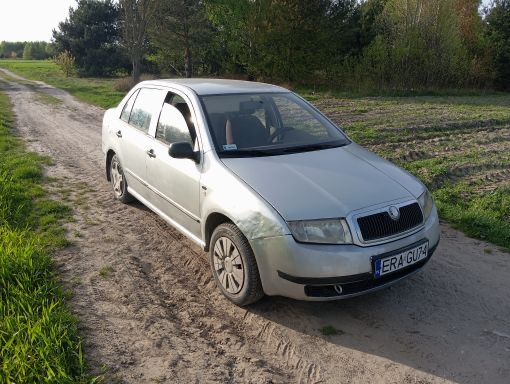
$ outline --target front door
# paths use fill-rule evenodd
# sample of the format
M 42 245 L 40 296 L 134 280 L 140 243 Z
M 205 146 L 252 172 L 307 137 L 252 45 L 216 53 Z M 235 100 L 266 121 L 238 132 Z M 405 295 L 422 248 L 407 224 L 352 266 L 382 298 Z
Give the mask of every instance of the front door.
M 168 153 L 170 144 L 178 142 L 187 142 L 198 151 L 199 149 L 190 105 L 179 95 L 169 92 L 166 97 L 157 123 L 155 136 L 151 149 L 153 153 L 151 157 L 147 159 L 147 174 L 150 193 L 150 201 L 167 216 L 172 220 L 174 225 L 180 227 L 197 239 L 201 239 L 199 197 L 201 164 L 188 159 L 174 159 Z

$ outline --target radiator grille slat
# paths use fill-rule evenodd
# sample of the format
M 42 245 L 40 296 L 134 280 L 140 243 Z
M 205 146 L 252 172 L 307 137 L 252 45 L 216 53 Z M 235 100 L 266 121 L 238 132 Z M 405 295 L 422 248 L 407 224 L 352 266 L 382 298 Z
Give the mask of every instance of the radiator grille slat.
M 364 241 L 370 241 L 384 238 L 396 235 L 400 233 L 405 232 L 422 224 L 423 218 L 421 210 L 417 202 L 408 205 L 400 207 L 400 216 L 398 220 L 393 220 L 390 216 L 388 212 L 382 212 L 358 218 L 357 221 Z

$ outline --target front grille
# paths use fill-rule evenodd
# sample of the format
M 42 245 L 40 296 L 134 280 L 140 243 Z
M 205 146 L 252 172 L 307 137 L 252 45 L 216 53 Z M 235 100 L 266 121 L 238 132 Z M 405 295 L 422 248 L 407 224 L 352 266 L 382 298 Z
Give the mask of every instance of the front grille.
M 413 203 L 408 205 L 400 207 L 400 215 L 399 219 L 395 220 L 392 219 L 387 211 L 381 212 L 371 215 L 357 218 L 357 221 L 364 241 L 370 241 L 389 237 L 409 230 L 421 224 L 423 220 L 423 216 L 418 203 Z

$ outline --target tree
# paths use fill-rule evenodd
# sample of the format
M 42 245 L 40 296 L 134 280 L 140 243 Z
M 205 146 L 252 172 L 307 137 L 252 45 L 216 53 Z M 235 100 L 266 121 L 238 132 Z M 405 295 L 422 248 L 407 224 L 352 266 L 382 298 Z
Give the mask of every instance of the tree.
M 2 41 L 0 44 L 0 58 L 11 58 L 22 57 L 24 49 L 26 43 L 24 42 L 12 42 Z
M 493 64 L 491 60 L 490 47 L 486 32 L 486 24 L 482 17 L 480 10 L 482 4 L 482 0 L 456 0 L 454 6 L 457 17 L 459 21 L 460 35 L 462 43 L 466 50 L 469 62 L 469 79 L 472 79 L 470 86 L 480 87 L 492 85 L 494 74 Z
M 383 12 L 388 0 L 369 0 L 362 2 L 360 9 L 361 16 L 360 19 L 360 27 L 361 31 L 360 33 L 361 45 L 364 47 L 370 44 L 378 34 L 377 27 L 377 22 Z
M 492 49 L 493 65 L 495 72 L 495 88 L 503 90 L 510 90 L 510 0 L 495 0 L 492 8 L 486 19 L 487 23 L 487 35 Z
M 44 41 L 37 41 L 33 42 L 27 42 L 24 47 L 23 54 L 23 59 L 42 60 L 47 59 L 53 56 L 52 53 L 53 53 L 51 44 Z
M 359 70 L 359 81 L 371 82 L 382 88 L 388 87 L 402 89 L 438 87 L 458 87 L 472 81 L 471 75 L 472 56 L 466 48 L 465 39 L 462 33 L 462 19 L 456 11 L 459 0 L 386 0 L 382 11 L 374 21 L 376 36 L 372 42 L 364 51 Z
M 353 51 L 358 45 L 358 27 L 353 24 L 357 17 L 357 1 L 351 0 L 208 0 L 207 5 L 209 17 L 219 32 L 223 43 L 231 54 L 231 59 L 238 67 L 254 77 L 288 81 L 306 81 L 316 77 L 316 71 L 325 72 L 339 60 Z
M 31 43 L 26 43 L 23 52 L 23 58 L 24 60 L 28 60 L 33 58 L 33 48 Z
M 280 80 L 293 82 L 297 81 L 301 82 L 309 80 L 317 70 L 321 70 L 331 62 L 329 53 L 328 44 L 334 44 L 329 28 L 334 24 L 330 23 L 331 1 L 327 0 L 310 1 L 306 0 L 273 0 L 269 1 L 260 1 L 252 19 L 257 23 L 249 29 L 253 33 L 251 38 L 257 48 L 250 64 L 257 76 L 274 80 Z
M 193 76 L 195 65 L 200 61 L 203 65 L 204 53 L 210 45 L 212 28 L 206 16 L 204 1 L 198 0 L 157 0 L 157 4 L 158 12 L 155 16 L 154 21 L 150 30 L 151 42 L 158 51 L 158 61 L 164 66 L 170 66 L 175 72 L 180 73 L 182 68 L 185 76 L 189 78 Z
M 141 65 L 144 54 L 147 50 L 148 42 L 147 35 L 149 24 L 157 8 L 155 0 L 120 0 L 120 6 L 122 29 L 123 45 L 130 58 L 132 66 L 132 78 L 135 83 L 139 82 L 141 71 Z
M 53 30 L 53 39 L 57 53 L 68 51 L 75 59 L 80 74 L 97 76 L 110 75 L 120 68 L 125 67 L 126 60 L 121 51 L 119 43 L 120 32 L 118 20 L 118 7 L 110 0 L 79 0 L 76 9 L 70 8 L 68 18 L 63 22 L 59 23 L 58 29 Z
M 253 40 L 253 33 L 251 29 L 256 24 L 250 21 L 254 13 L 254 9 L 258 0 L 254 1 L 246 0 L 208 0 L 206 3 L 206 10 L 208 18 L 212 23 L 217 31 L 215 38 L 216 45 L 222 48 L 225 54 L 222 60 L 222 66 L 223 70 L 232 73 L 247 73 L 253 77 L 253 71 L 249 66 L 256 49 Z

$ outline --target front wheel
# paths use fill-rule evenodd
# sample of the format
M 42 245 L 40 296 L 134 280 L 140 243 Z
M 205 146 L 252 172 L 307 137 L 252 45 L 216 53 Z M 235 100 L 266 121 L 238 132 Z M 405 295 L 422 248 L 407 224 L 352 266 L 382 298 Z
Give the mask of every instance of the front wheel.
M 133 199 L 127 190 L 127 184 L 123 170 L 119 159 L 117 155 L 115 154 L 112 159 L 110 165 L 110 177 L 114 195 L 115 199 L 116 199 L 124 203 L 130 203 Z
M 222 293 L 230 300 L 237 305 L 244 306 L 255 302 L 261 299 L 264 295 L 257 265 L 253 252 L 247 239 L 237 227 L 230 223 L 225 223 L 218 226 L 214 231 L 211 239 L 210 248 L 210 262 L 215 280 Z

